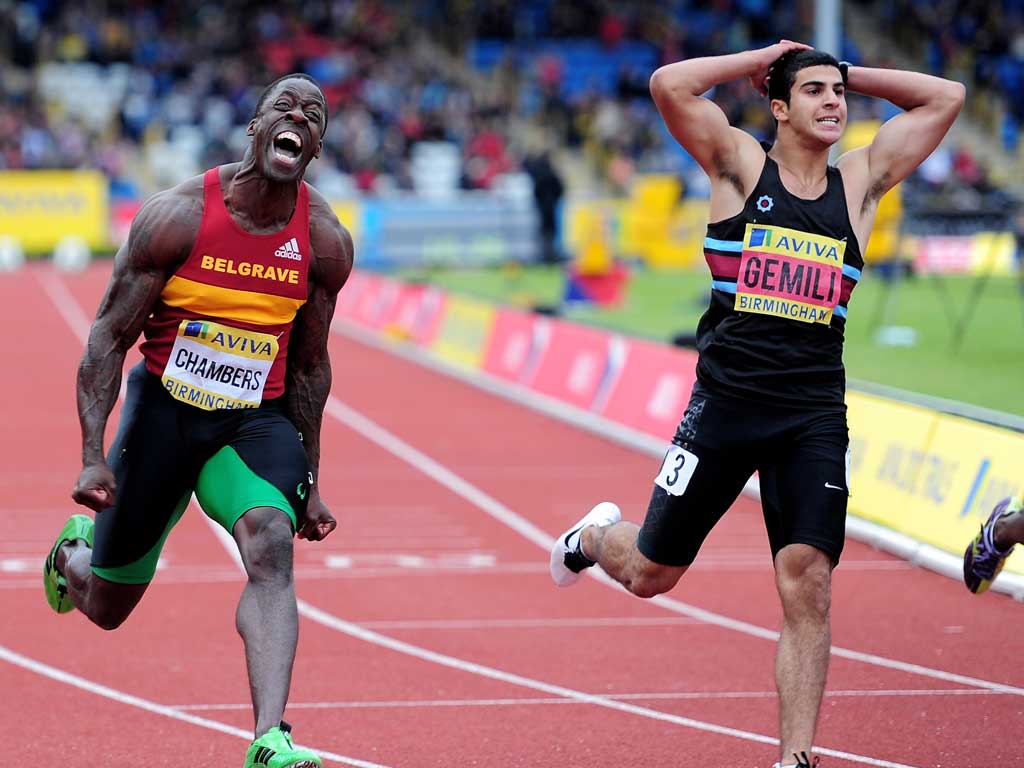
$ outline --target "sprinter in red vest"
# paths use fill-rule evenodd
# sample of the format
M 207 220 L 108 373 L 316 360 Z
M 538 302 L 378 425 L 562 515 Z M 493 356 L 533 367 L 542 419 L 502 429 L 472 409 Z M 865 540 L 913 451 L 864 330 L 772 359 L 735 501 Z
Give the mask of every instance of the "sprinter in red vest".
M 683 61 L 659 68 L 651 79 L 651 92 L 669 131 L 710 176 L 710 221 L 703 247 L 712 278 L 710 306 L 697 327 L 698 383 L 657 476 L 643 527 L 622 520 L 617 506 L 604 501 L 556 541 L 550 560 L 552 578 L 563 587 L 575 582 L 583 569 L 596 564 L 637 596 L 649 597 L 671 590 L 692 563 L 707 534 L 736 499 L 755 470 L 759 471 L 763 511 L 784 615 L 776 661 L 782 766 L 808 766 L 830 654 L 829 614 L 831 573 L 843 549 L 848 490 L 847 475 L 848 440 L 842 348 L 848 303 L 861 274 L 864 254 L 880 198 L 915 169 L 941 141 L 962 107 L 965 91 L 961 84 L 919 73 L 850 66 L 805 45 L 784 41 L 763 49 Z M 718 85 L 745 77 L 767 96 L 777 130 L 774 144 L 762 145 L 749 134 L 730 125 L 721 108 L 701 95 Z M 870 146 L 849 151 L 830 166 L 829 153 L 846 128 L 848 91 L 886 99 L 905 111 L 882 125 Z
M 293 582 L 293 535 L 316 541 L 328 536 L 337 524 L 317 490 L 321 421 L 332 379 L 326 344 L 336 298 L 354 263 L 352 240 L 323 197 L 302 180 L 306 167 L 320 154 L 329 111 L 321 88 L 305 74 L 291 74 L 274 82 L 262 93 L 247 131 L 252 141 L 241 162 L 214 168 L 146 201 L 134 220 L 128 240 L 117 255 L 111 280 L 94 322 L 78 374 L 78 406 L 83 442 L 83 468 L 71 496 L 98 514 L 71 516 L 44 563 L 44 586 L 49 605 L 60 614 L 76 609 L 108 631 L 123 624 L 152 581 L 163 543 L 195 493 L 205 513 L 234 537 L 248 576 L 235 621 L 244 642 L 255 717 L 255 740 L 247 752 L 245 767 L 304 768 L 322 765 L 315 753 L 294 746 L 283 718 L 297 641 L 298 617 Z M 104 429 L 119 392 L 125 354 L 143 333 L 143 361 L 129 373 L 126 402 L 109 456 L 103 454 Z

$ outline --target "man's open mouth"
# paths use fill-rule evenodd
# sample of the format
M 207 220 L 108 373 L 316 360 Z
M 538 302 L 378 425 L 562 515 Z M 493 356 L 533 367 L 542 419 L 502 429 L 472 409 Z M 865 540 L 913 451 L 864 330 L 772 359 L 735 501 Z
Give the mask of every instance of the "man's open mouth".
M 302 140 L 300 136 L 292 131 L 284 131 L 273 138 L 273 151 L 276 156 L 287 161 L 293 161 L 298 158 L 301 153 L 302 147 Z

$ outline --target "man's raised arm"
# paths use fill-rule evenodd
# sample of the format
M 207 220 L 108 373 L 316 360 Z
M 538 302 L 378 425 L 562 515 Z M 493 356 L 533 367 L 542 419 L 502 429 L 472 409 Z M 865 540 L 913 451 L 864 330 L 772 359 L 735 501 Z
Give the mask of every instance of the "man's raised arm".
M 766 48 L 725 55 L 686 60 L 663 66 L 653 73 L 650 84 L 652 96 L 671 134 L 701 166 L 713 181 L 723 177 L 737 177 L 744 153 L 752 153 L 751 161 L 755 160 L 760 148 L 752 136 L 729 125 L 726 115 L 714 102 L 701 96 L 714 86 L 748 77 L 756 88 L 764 94 L 769 68 L 778 58 L 788 51 L 808 48 L 803 44 L 784 40 Z M 755 163 L 759 172 L 761 164 Z
M 960 83 L 925 74 L 907 71 L 861 67 L 849 67 L 847 90 L 869 96 L 885 99 L 906 111 L 883 124 L 869 146 L 847 153 L 838 162 L 845 178 L 860 179 L 864 189 L 864 208 L 875 202 L 890 189 L 905 178 L 937 147 L 952 125 L 964 104 L 965 88 Z

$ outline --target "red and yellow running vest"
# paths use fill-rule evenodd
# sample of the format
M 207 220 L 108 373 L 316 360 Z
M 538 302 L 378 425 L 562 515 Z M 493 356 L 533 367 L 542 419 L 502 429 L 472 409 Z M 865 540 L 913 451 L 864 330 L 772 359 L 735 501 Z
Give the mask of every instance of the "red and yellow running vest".
M 295 209 L 288 226 L 275 234 L 261 235 L 246 233 L 232 218 L 223 200 L 218 168 L 213 168 L 204 174 L 204 208 L 198 237 L 188 258 L 166 283 L 158 304 L 145 325 L 141 349 L 148 370 L 159 376 L 173 398 L 202 409 L 252 408 L 283 393 L 288 344 L 294 317 L 307 298 L 307 281 L 310 253 L 308 188 L 301 183 Z

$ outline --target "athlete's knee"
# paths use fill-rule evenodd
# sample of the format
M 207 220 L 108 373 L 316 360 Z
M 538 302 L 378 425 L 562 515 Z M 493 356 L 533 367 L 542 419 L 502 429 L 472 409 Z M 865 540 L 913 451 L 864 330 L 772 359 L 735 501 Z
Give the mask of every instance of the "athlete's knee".
M 831 592 L 831 575 L 833 564 L 829 556 L 822 551 L 807 545 L 792 545 L 783 549 L 776 558 L 776 579 L 779 595 L 787 615 L 819 619 L 827 617 L 830 608 Z
M 93 610 L 89 616 L 90 620 L 97 626 L 102 629 L 108 631 L 112 631 L 117 629 L 123 624 L 130 614 L 131 610 L 125 610 L 121 608 L 113 608 L 105 606 Z
M 663 566 L 648 560 L 640 565 L 625 586 L 635 596 L 646 599 L 651 598 L 669 591 L 676 585 L 686 569 L 685 567 Z
M 131 614 L 140 600 L 148 585 L 144 584 L 136 585 L 117 584 L 96 578 L 83 596 L 83 604 L 78 606 L 95 625 L 104 630 L 111 631 L 120 627 Z
M 244 565 L 251 581 L 290 581 L 293 561 L 293 533 L 290 520 L 282 511 L 270 508 L 257 508 L 249 511 L 240 519 L 235 529 L 235 536 Z

